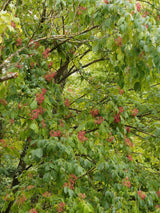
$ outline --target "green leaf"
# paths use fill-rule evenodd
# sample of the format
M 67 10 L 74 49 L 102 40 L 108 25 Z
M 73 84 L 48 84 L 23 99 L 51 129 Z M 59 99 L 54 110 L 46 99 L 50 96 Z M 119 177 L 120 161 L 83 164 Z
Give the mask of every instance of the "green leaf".
M 31 109 L 36 109 L 37 107 L 37 101 L 35 99 L 33 102 L 32 101 L 30 105 Z
M 141 90 L 141 86 L 140 82 L 136 82 L 134 85 L 134 90 L 136 91 L 140 91 Z
M 38 134 L 39 130 L 39 129 L 38 125 L 36 121 L 34 121 L 30 124 L 29 128 L 30 126 L 30 130 L 31 129 L 36 133 Z

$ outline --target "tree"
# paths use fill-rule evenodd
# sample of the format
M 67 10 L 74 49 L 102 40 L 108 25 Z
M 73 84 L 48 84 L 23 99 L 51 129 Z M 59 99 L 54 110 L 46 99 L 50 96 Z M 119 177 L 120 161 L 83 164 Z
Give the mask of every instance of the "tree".
M 0 2 L 1 9 L 0 14 L 0 123 L 0 170 L 1 174 L 0 183 L 0 209 L 2 213 L 13 212 L 98 212 L 158 212 L 160 207 L 159 155 L 160 139 L 160 94 L 159 85 L 160 61 L 159 30 L 160 16 L 159 1 L 127 1 L 112 0 L 108 1 L 46 0 L 42 1 L 36 0 L 9 0 Z

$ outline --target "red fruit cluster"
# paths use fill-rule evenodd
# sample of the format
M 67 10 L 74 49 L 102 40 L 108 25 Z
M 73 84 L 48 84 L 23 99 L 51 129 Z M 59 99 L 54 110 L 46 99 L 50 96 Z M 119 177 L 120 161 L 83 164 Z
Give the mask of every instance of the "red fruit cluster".
M 65 106 L 68 107 L 70 106 L 70 103 L 68 99 L 66 99 L 65 102 Z
M 75 189 L 75 183 L 77 179 L 78 179 L 76 175 L 72 174 L 70 174 L 69 177 L 69 181 L 64 183 L 63 187 L 68 187 L 73 190 Z
M 22 68 L 22 65 L 18 64 L 15 66 L 20 69 Z
M 104 0 L 105 5 L 106 4 L 109 4 L 108 0 Z
M 52 130 L 50 132 L 50 136 L 55 137 L 61 137 L 61 131 L 59 130 L 56 131 Z
M 64 208 L 66 204 L 63 202 L 59 203 L 59 204 L 57 208 L 57 212 L 59 213 L 64 211 Z
M 18 46 L 22 46 L 22 42 L 21 38 L 17 38 L 16 40 L 16 44 L 17 48 Z
M 45 128 L 46 126 L 44 119 L 41 121 L 42 128 Z
M 28 115 L 32 117 L 29 119 L 33 120 L 38 118 L 39 116 L 39 114 L 43 114 L 44 112 L 44 110 L 42 106 L 39 106 L 39 108 L 32 110 L 31 114 Z
M 136 3 L 137 11 L 140 12 L 141 10 L 141 4 L 140 3 Z
M 86 198 L 86 194 L 84 193 L 79 193 L 78 196 L 80 199 L 85 199 Z
M 0 144 L 1 144 L 3 148 L 7 147 L 7 143 L 3 140 L 5 139 L 0 139 Z
M 120 95 L 122 95 L 124 92 L 125 91 L 119 88 L 121 87 L 118 88 L 119 90 Z
M 131 182 L 130 182 L 128 177 L 127 176 L 124 180 L 123 185 L 129 188 L 131 187 Z
M 48 69 L 52 69 L 51 68 L 53 64 L 52 60 L 48 65 Z
M 11 25 L 14 29 L 16 26 L 15 22 L 11 21 Z
M 56 75 L 56 72 L 48 72 L 44 77 L 46 81 L 50 82 Z
M 35 47 L 33 48 L 37 49 L 40 45 L 39 42 L 35 42 L 34 45 L 35 43 Z
M 3 104 L 5 107 L 7 105 L 7 101 L 4 99 L 0 99 L 0 104 Z
M 45 197 L 46 198 L 51 196 L 51 193 L 50 193 L 47 191 L 42 194 L 44 198 Z
M 82 6 L 80 6 L 79 9 L 83 11 L 87 10 L 87 8 Z
M 70 111 L 69 114 L 66 116 L 65 117 L 66 119 L 71 117 L 72 115 L 72 113 Z
M 42 53 L 45 59 L 47 59 L 49 53 L 51 49 L 49 48 L 48 48 Z
M 44 88 L 42 88 L 41 92 L 42 90 L 42 93 L 38 93 L 36 96 L 36 100 L 39 105 L 43 103 L 44 99 L 44 94 L 48 91 Z
M 100 124 L 106 119 L 104 119 L 100 116 L 99 118 L 98 116 L 95 120 L 95 124 Z
M 87 8 L 82 6 L 81 7 L 80 5 L 77 9 L 77 14 L 80 15 L 83 13 L 81 12 L 87 10 Z
M 149 15 L 149 12 L 148 11 L 144 11 L 144 12 L 142 16 L 143 17 L 145 17 Z
M 98 109 L 92 110 L 94 109 L 90 110 L 90 115 L 91 113 L 92 117 L 97 117 L 95 116 L 99 115 L 99 110 Z
M 132 112 L 131 116 L 136 116 L 138 113 L 138 109 L 136 108 L 132 110 Z
M 107 139 L 108 142 L 112 142 L 114 140 L 114 136 L 111 136 L 108 138 Z
M 41 89 L 43 95 L 46 94 L 47 90 L 44 88 Z
M 38 213 L 35 208 L 31 209 L 30 209 L 29 213 Z
M 27 199 L 25 195 L 23 193 L 22 196 L 18 196 L 17 201 L 18 206 L 19 204 L 23 204 Z
M 13 124 L 14 124 L 15 120 L 14 119 L 10 119 L 10 123 Z
M 115 42 L 117 46 L 121 47 L 122 45 L 122 37 L 119 36 L 119 37 L 115 39 Z
M 116 112 L 116 115 L 114 117 L 114 121 L 115 123 L 119 123 L 120 121 L 120 114 L 124 111 L 123 107 L 119 107 L 119 113 L 117 114 Z
M 160 196 L 160 191 L 157 191 L 156 193 L 159 198 Z
M 126 130 L 129 134 L 130 130 L 130 127 L 127 126 L 126 129 Z
M 36 186 L 32 185 L 28 185 L 27 188 L 27 190 L 30 190 L 34 188 Z
M 131 155 L 127 156 L 127 157 L 129 161 L 133 161 L 133 159 Z
M 33 70 L 34 66 L 34 62 L 30 62 L 30 66 Z
M 125 144 L 128 146 L 133 147 L 133 145 L 129 138 L 126 138 L 125 140 Z
M 36 95 L 36 100 L 39 105 L 43 103 L 44 99 L 44 97 L 42 93 L 40 93 Z
M 9 194 L 7 193 L 4 199 L 6 201 L 10 200 L 9 199 Z
M 89 139 L 83 135 L 85 135 L 85 131 L 79 131 L 78 135 L 78 139 L 82 142 L 86 141 L 87 140 Z
M 64 124 L 62 120 L 59 120 L 60 126 L 63 127 L 64 127 Z
M 145 193 L 140 190 L 137 192 L 137 193 L 139 197 L 143 200 L 145 199 L 146 195 Z

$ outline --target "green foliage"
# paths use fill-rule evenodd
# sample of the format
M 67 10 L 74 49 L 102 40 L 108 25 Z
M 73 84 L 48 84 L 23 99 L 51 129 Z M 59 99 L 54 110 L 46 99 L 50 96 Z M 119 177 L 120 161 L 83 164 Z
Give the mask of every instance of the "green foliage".
M 106 212 L 158 212 L 160 208 L 160 183 L 159 179 L 160 171 L 159 157 L 160 149 L 160 83 L 160 25 L 159 0 L 147 1 L 91 0 L 87 1 L 69 0 L 44 0 L 25 0 L 21 1 L 0 1 L 0 142 L 0 209 L 1 213 L 34 212 L 75 212 L 79 213 Z

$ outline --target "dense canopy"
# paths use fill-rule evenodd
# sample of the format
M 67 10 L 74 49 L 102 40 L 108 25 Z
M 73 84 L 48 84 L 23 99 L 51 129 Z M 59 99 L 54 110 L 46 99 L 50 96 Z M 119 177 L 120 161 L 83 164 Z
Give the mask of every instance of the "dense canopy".
M 0 7 L 0 213 L 44 213 L 48 212 L 91 213 L 121 212 L 136 213 L 160 212 L 160 95 L 160 4 L 159 0 L 37 0 L 0 0 Z

